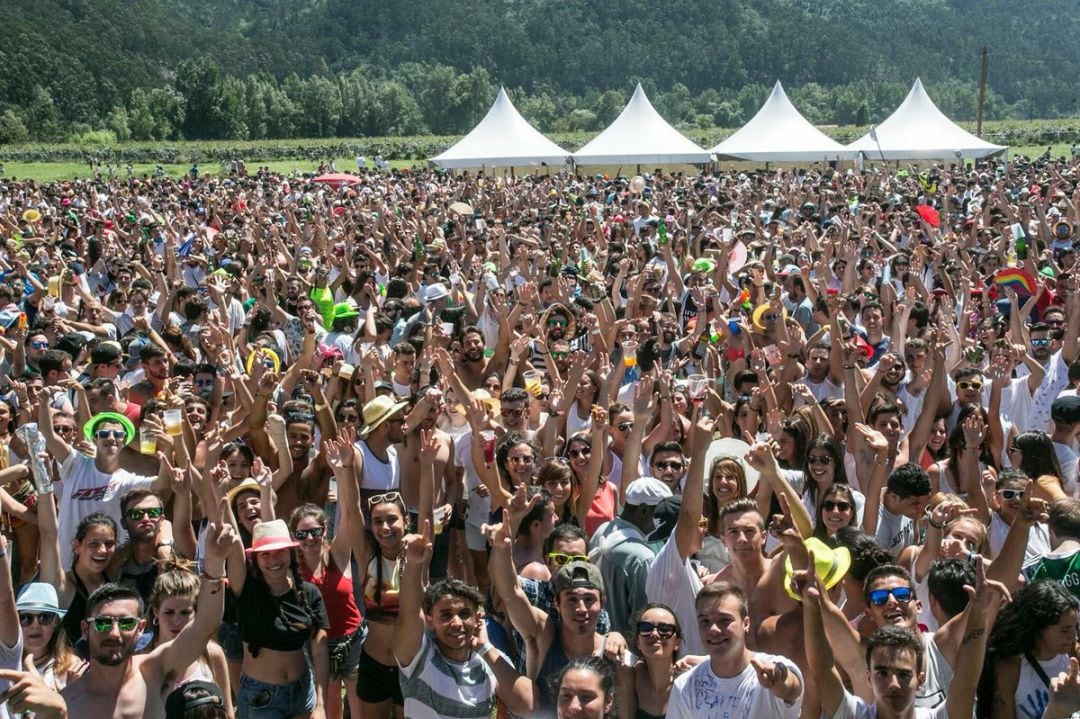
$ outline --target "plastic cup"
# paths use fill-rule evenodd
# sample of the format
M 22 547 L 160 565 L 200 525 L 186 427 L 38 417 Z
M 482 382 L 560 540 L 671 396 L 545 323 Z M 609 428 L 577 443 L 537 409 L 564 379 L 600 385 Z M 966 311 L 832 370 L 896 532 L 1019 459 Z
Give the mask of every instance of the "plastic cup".
M 155 434 L 149 429 L 144 427 L 139 429 L 140 453 L 147 455 L 156 455 L 157 441 Z
M 535 370 L 526 370 L 523 374 L 523 378 L 525 386 L 525 390 L 534 397 L 540 394 L 542 384 L 543 372 Z
M 703 399 L 705 390 L 708 383 L 708 378 L 702 374 L 692 374 L 687 379 L 687 389 L 691 401 L 697 401 Z
M 178 408 L 165 410 L 164 415 L 165 429 L 167 434 L 171 436 L 181 436 L 183 432 L 182 427 L 182 410 Z
M 494 430 L 484 430 L 480 432 L 480 437 L 484 444 L 484 460 L 486 464 L 493 464 L 495 460 L 495 447 L 496 435 Z
M 621 344 L 624 364 L 627 368 L 637 366 L 637 354 L 638 344 L 634 341 L 625 341 Z
M 433 513 L 433 532 L 436 537 L 441 535 L 449 515 L 446 507 L 442 506 L 435 509 Z

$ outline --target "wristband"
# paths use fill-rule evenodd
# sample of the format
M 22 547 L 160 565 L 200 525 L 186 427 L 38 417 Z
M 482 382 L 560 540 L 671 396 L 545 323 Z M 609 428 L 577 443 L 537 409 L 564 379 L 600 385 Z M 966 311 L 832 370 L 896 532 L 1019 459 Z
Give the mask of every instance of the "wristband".
M 853 365 L 842 365 L 843 369 L 848 370 L 852 370 L 856 368 L 856 365 L 851 364 Z
M 939 524 L 934 522 L 932 514 L 928 513 L 926 514 L 928 524 L 932 527 L 939 530 L 943 529 L 945 523 Z

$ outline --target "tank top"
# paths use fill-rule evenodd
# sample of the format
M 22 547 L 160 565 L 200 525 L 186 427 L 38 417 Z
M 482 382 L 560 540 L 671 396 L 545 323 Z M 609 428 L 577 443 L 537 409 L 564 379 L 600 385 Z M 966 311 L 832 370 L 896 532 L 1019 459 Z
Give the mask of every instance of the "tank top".
M 592 423 L 592 418 L 587 409 L 585 418 L 581 418 L 578 413 L 578 403 L 574 401 L 566 415 L 566 437 L 572 437 L 579 432 L 591 429 Z
M 397 490 L 400 486 L 400 465 L 397 459 L 397 451 L 392 445 L 387 448 L 387 458 L 385 462 L 374 454 L 364 440 L 358 440 L 354 445 L 361 450 L 363 457 L 363 475 L 361 479 L 361 489 L 379 492 Z
M 83 636 L 81 621 L 85 618 L 86 608 L 86 601 L 89 595 L 86 586 L 74 570 L 69 575 L 75 586 L 75 593 L 70 604 L 67 608 L 63 623 L 63 627 L 72 646 Z
M 380 556 L 373 556 L 369 561 L 363 588 L 363 595 L 365 610 L 365 617 L 369 620 L 387 620 L 396 618 L 399 606 L 400 576 L 400 563 L 396 560 Z M 381 588 L 376 602 L 376 588 Z M 379 577 L 379 569 L 381 563 L 381 583 Z
M 609 481 L 601 481 L 590 507 L 586 515 L 585 530 L 590 538 L 602 524 L 614 518 L 616 512 L 617 496 L 615 486 Z
M 554 679 L 569 662 L 569 658 L 561 642 L 561 622 L 558 618 L 558 614 L 552 614 L 551 617 L 555 622 L 551 643 L 542 663 L 535 681 L 535 685 L 539 691 L 538 704 L 538 715 L 546 717 L 555 715 Z
M 359 628 L 361 621 L 360 611 L 356 604 L 353 588 L 353 581 L 351 577 L 346 577 L 331 555 L 331 557 L 321 576 L 316 578 L 303 561 L 300 565 L 302 578 L 316 587 L 322 595 L 330 624 L 328 638 L 335 638 L 351 634 Z
M 1049 690 L 1027 656 L 1023 656 L 1015 695 L 1015 713 L 1016 719 L 1040 719 L 1049 701 Z M 1047 661 L 1036 660 L 1045 675 L 1051 678 L 1069 669 L 1069 655 L 1061 654 Z

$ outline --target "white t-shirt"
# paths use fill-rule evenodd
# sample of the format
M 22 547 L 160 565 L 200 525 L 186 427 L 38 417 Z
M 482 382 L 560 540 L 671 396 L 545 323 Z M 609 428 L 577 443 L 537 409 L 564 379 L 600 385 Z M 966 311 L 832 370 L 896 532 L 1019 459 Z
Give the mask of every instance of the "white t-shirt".
M 695 603 L 696 596 L 703 586 L 702 581 L 688 559 L 683 559 L 679 553 L 674 531 L 654 560 L 648 572 L 646 583 L 646 595 L 649 602 L 663 602 L 669 606 L 683 627 L 697 628 L 697 617 Z M 700 655 L 707 653 L 699 632 L 693 629 L 684 632 L 683 654 Z
M 671 692 L 666 715 L 667 719 L 794 719 L 800 715 L 803 695 L 801 691 L 795 702 L 790 705 L 760 685 L 755 668 L 749 662 L 741 673 L 733 677 L 722 678 L 713 673 L 711 662 L 707 661 L 676 678 Z M 781 663 L 802 680 L 801 672 L 795 664 L 785 657 L 760 653 L 756 653 L 755 658 L 762 662 Z
M 895 557 L 906 547 L 914 543 L 914 524 L 911 519 L 903 515 L 897 515 L 888 510 L 883 499 L 879 506 L 879 517 L 875 537 L 883 549 Z
M 869 705 L 863 700 L 851 694 L 845 690 L 843 700 L 837 710 L 829 719 L 875 719 L 878 715 L 875 705 Z M 948 719 L 947 705 L 943 703 L 935 708 L 931 709 L 919 707 L 914 707 L 915 719 Z
M 1018 428 L 1022 430 L 1040 430 L 1049 433 L 1051 405 L 1061 391 L 1065 390 L 1068 385 L 1068 367 L 1062 357 L 1060 350 L 1051 357 L 1043 380 L 1035 392 L 1028 418 L 1028 426 Z
M 0 641 L 0 668 L 12 670 L 23 670 L 22 664 L 23 644 L 22 634 L 20 631 L 19 638 L 14 647 L 7 647 Z M 8 702 L 4 702 L 0 707 L 0 719 L 9 719 L 12 715 L 9 710 L 9 706 Z M 0 692 L 6 691 L 10 686 L 9 680 L 0 680 Z M 28 715 L 21 713 L 15 715 L 21 717 Z
M 466 520 L 469 524 L 479 527 L 490 520 L 491 506 L 490 496 L 481 496 L 477 490 L 483 483 L 477 472 L 471 456 L 471 450 L 473 439 L 473 431 L 469 430 L 454 442 L 454 456 L 456 465 L 464 469 L 468 506 Z
M 1030 527 L 1025 552 L 1024 565 L 1049 554 L 1051 550 L 1047 525 L 1042 523 L 1037 523 Z M 988 530 L 989 540 L 992 556 L 997 556 L 1004 545 L 1010 527 L 1000 516 L 997 512 L 992 512 L 990 524 Z
M 1052 444 L 1061 470 L 1063 488 L 1066 493 L 1075 497 L 1078 475 L 1078 463 L 1080 463 L 1080 456 L 1072 446 L 1054 441 Z
M 134 474 L 124 469 L 119 469 L 113 473 L 100 472 L 96 467 L 94 459 L 72 449 L 66 460 L 60 465 L 59 506 L 58 510 L 61 562 L 65 568 L 69 568 L 71 542 L 75 537 L 77 526 L 82 519 L 96 512 L 103 512 L 112 518 L 118 526 L 122 526 L 121 499 L 130 490 L 143 488 L 150 489 L 156 478 Z

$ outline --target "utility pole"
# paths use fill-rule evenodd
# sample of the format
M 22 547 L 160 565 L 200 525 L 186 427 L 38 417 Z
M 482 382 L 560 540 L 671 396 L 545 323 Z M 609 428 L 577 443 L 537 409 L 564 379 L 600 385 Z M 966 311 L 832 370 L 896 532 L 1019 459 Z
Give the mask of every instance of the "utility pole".
M 977 112 L 977 130 L 976 135 L 981 139 L 982 133 L 983 112 L 988 69 L 988 49 L 985 45 L 982 49 L 979 88 L 979 92 Z

